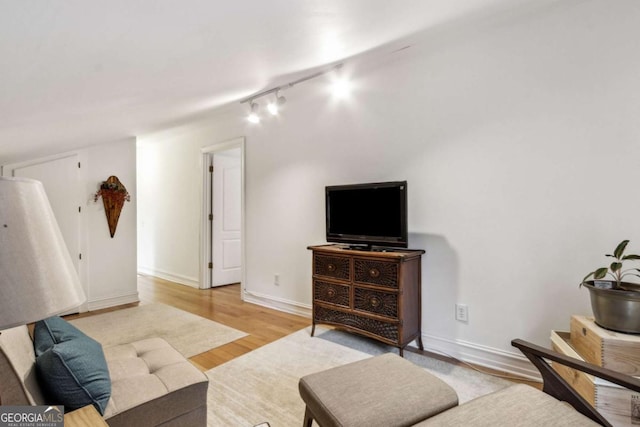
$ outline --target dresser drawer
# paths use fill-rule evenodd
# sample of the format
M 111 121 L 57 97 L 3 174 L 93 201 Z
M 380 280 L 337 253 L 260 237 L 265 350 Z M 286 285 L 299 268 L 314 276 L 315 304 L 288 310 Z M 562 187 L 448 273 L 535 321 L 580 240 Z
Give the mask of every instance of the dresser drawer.
M 318 280 L 314 280 L 313 283 L 314 297 L 314 301 L 320 301 L 348 308 L 350 307 L 350 286 L 344 285 Z
M 374 290 L 365 288 L 355 287 L 354 290 L 354 309 L 360 311 L 384 316 L 396 319 L 398 318 L 398 297 L 397 293 Z
M 354 282 L 377 285 L 392 288 L 398 288 L 398 277 L 399 267 L 399 263 L 366 259 L 356 259 L 354 261 Z
M 351 277 L 350 257 L 333 256 L 314 254 L 314 275 L 329 277 L 349 281 Z
M 346 326 L 351 328 L 370 333 L 387 340 L 392 343 L 397 343 L 399 335 L 398 330 L 398 325 L 395 323 L 386 322 L 362 316 L 349 312 L 345 312 L 331 309 L 320 306 L 314 307 L 314 321 Z

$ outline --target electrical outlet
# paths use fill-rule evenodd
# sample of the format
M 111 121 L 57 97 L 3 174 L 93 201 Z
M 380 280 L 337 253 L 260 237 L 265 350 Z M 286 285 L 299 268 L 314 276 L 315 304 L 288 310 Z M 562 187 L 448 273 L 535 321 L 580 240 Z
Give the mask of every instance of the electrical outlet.
M 456 320 L 463 322 L 468 322 L 469 318 L 468 317 L 468 306 L 465 304 L 456 304 L 455 307 L 456 310 L 455 315 Z
M 279 286 L 280 284 L 280 276 L 277 272 L 275 275 L 274 273 L 274 285 Z

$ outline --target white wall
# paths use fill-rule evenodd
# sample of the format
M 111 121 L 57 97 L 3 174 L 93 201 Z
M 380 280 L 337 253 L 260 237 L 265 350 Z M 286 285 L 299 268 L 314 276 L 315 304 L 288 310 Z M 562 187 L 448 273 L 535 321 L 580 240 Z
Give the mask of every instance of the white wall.
M 197 277 L 199 204 L 199 147 L 241 135 L 246 135 L 246 290 L 262 300 L 308 307 L 311 301 L 310 254 L 306 246 L 324 242 L 324 189 L 325 185 L 408 179 L 410 247 L 427 250 L 423 265 L 423 332 L 427 347 L 444 349 L 468 360 L 506 369 L 519 369 L 509 340 L 519 337 L 547 345 L 551 329 L 568 329 L 571 314 L 591 314 L 587 291 L 576 286 L 586 273 L 606 262 L 603 255 L 625 238 L 631 239 L 630 249 L 640 249 L 640 202 L 634 194 L 635 183 L 640 182 L 640 56 L 636 47 L 640 36 L 640 9 L 634 0 L 607 1 L 568 1 L 437 33 L 412 47 L 353 71 L 354 93 L 348 102 L 337 103 L 323 93 L 323 82 L 317 79 L 291 89 L 283 116 L 250 128 L 239 121 L 244 108 L 141 139 L 140 157 L 157 158 L 165 176 L 140 194 L 163 190 L 166 219 L 141 210 L 140 241 L 162 230 L 169 234 L 151 250 L 141 245 L 140 260 L 154 259 L 159 270 L 165 265 L 173 274 Z M 456 301 L 468 304 L 470 321 L 466 324 L 453 320 Z M 138 173 L 152 176 L 150 165 L 141 165 Z M 273 285 L 273 273 L 280 273 L 280 286 Z
M 201 148 L 227 140 L 238 135 L 236 125 L 226 125 L 227 119 L 232 122 L 235 116 L 224 116 L 221 124 L 212 123 L 210 119 L 190 125 L 138 138 L 138 177 L 139 203 L 138 234 L 139 250 L 138 268 L 141 273 L 150 274 L 190 286 L 198 287 L 200 270 L 200 237 L 202 182 L 202 157 Z
M 89 286 L 89 309 L 91 310 L 138 301 L 137 282 L 137 206 L 136 163 L 136 141 L 134 137 L 126 140 L 93 146 L 83 151 L 86 157 L 85 184 L 87 200 L 86 199 L 88 252 L 85 257 L 88 266 Z M 131 201 L 125 203 L 120 215 L 115 235 L 111 238 L 102 200 L 93 201 L 93 196 L 99 188 L 100 183 L 108 179 L 112 175 L 116 175 L 131 195 Z

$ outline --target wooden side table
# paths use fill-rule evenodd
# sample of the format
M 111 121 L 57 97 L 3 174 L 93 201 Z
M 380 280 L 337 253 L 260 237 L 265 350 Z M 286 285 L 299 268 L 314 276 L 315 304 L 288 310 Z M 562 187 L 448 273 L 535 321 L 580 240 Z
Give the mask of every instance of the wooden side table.
M 94 407 L 93 405 L 89 405 L 64 415 L 64 423 L 65 427 L 108 427 L 108 425 Z
M 551 331 L 552 348 L 561 354 L 640 378 L 640 336 L 616 332 L 601 328 L 594 321 L 593 317 L 572 315 L 570 325 L 570 333 L 558 331 Z M 551 365 L 571 386 L 615 427 L 629 427 L 640 423 L 640 419 L 637 414 L 640 407 L 640 396 L 636 393 L 590 375 L 555 363 Z

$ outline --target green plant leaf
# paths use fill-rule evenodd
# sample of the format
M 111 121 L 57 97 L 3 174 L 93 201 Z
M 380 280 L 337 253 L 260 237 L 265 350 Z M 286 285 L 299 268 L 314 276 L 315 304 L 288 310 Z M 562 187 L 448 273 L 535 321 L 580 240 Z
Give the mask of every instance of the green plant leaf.
M 610 265 L 611 272 L 615 272 L 621 269 L 622 267 L 622 263 L 620 262 L 615 262 Z
M 601 267 L 603 268 L 599 268 L 593 273 L 594 275 L 594 279 L 601 279 L 605 277 L 608 271 L 608 268 L 606 267 Z
M 622 260 L 640 260 L 640 255 L 633 255 L 629 254 L 631 255 L 625 255 L 623 258 L 622 256 Z
M 581 287 L 585 281 L 593 275 L 595 274 L 595 271 L 591 272 L 584 277 L 579 285 L 579 287 Z
M 619 259 L 622 255 L 623 254 L 626 247 L 629 242 L 629 240 L 623 240 L 616 248 L 614 252 L 614 256 Z

